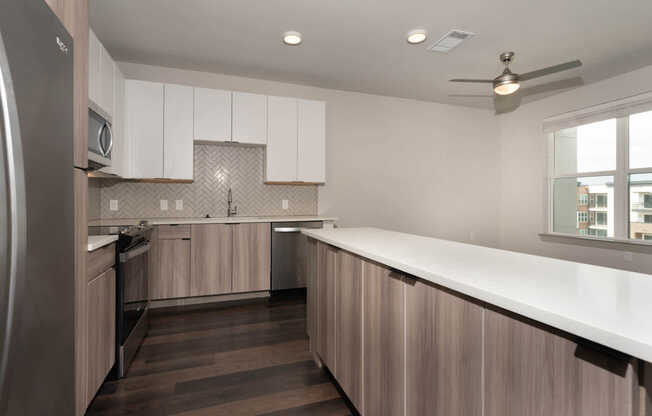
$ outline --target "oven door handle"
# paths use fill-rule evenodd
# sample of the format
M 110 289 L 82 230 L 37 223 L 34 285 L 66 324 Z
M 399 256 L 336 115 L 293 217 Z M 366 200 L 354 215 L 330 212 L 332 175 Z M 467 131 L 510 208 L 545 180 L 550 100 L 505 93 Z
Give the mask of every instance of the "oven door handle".
M 150 242 L 145 244 L 141 245 L 134 249 L 120 254 L 119 257 L 120 263 L 125 263 L 130 260 L 136 257 L 148 252 L 151 248 Z

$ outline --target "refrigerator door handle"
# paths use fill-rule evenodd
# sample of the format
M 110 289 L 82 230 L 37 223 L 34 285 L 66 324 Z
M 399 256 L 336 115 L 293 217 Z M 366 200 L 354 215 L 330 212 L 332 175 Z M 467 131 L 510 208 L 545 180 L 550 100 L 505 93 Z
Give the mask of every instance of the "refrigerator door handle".
M 4 413 L 7 405 L 7 367 L 9 359 L 9 347 L 11 342 L 17 287 L 20 278 L 24 272 L 25 243 L 25 207 L 24 170 L 17 110 L 7 55 L 1 33 L 0 36 L 0 144 L 2 148 L 0 155 L 4 152 L 6 163 L 3 167 L 6 187 L 6 194 L 4 198 L 6 206 L 6 214 L 4 218 L 0 218 L 0 224 L 4 223 L 6 241 L 1 244 L 8 244 L 0 255 L 8 258 L 0 258 L 0 263 L 3 267 L 2 273 L 8 272 L 5 281 L 0 280 L 3 287 L 0 293 L 5 293 L 4 299 L 0 299 L 0 316 L 5 315 L 0 324 L 0 381 L 0 413 Z

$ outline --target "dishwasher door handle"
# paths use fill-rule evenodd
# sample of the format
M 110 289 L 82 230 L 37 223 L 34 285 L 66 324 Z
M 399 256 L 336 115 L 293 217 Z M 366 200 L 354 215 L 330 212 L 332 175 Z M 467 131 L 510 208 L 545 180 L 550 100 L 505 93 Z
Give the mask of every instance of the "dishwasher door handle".
M 274 232 L 283 233 L 296 233 L 300 232 L 301 228 L 297 227 L 276 227 L 272 229 Z

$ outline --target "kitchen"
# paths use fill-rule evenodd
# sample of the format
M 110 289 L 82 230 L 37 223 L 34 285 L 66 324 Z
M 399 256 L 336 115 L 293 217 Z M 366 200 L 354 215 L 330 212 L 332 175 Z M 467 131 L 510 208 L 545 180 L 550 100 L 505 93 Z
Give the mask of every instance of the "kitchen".
M 476 2 L 438 7 L 426 3 L 361 5 L 190 1 L 2 0 L 0 55 L 3 156 L 3 217 L 2 354 L 0 377 L 1 414 L 266 414 L 463 415 L 646 415 L 652 413 L 652 328 L 648 295 L 652 288 L 652 109 L 649 28 L 650 4 L 636 0 L 626 8 L 582 2 L 532 6 L 532 11 Z M 619 47 L 613 48 L 585 35 L 598 23 Z M 57 41 L 39 46 L 45 36 Z

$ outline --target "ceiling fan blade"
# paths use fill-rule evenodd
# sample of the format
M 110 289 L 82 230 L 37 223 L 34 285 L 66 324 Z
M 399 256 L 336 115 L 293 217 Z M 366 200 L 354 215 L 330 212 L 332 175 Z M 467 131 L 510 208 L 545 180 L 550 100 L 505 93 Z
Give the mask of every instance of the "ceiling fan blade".
M 533 86 L 521 89 L 520 93 L 523 97 L 533 95 L 548 92 L 580 86 L 584 84 L 584 80 L 580 77 L 573 77 L 571 78 L 565 79 L 548 83 Z
M 479 79 L 452 79 L 448 81 L 450 82 L 454 82 L 471 83 L 493 83 L 493 80 Z
M 525 81 L 531 79 L 536 78 L 563 71 L 571 69 L 582 66 L 582 62 L 579 60 L 576 60 L 568 62 L 562 64 L 556 65 L 533 71 L 519 75 L 520 80 Z
M 495 114 L 503 114 L 511 112 L 515 110 L 520 106 L 522 98 L 520 91 L 510 95 L 494 95 L 494 104 Z

